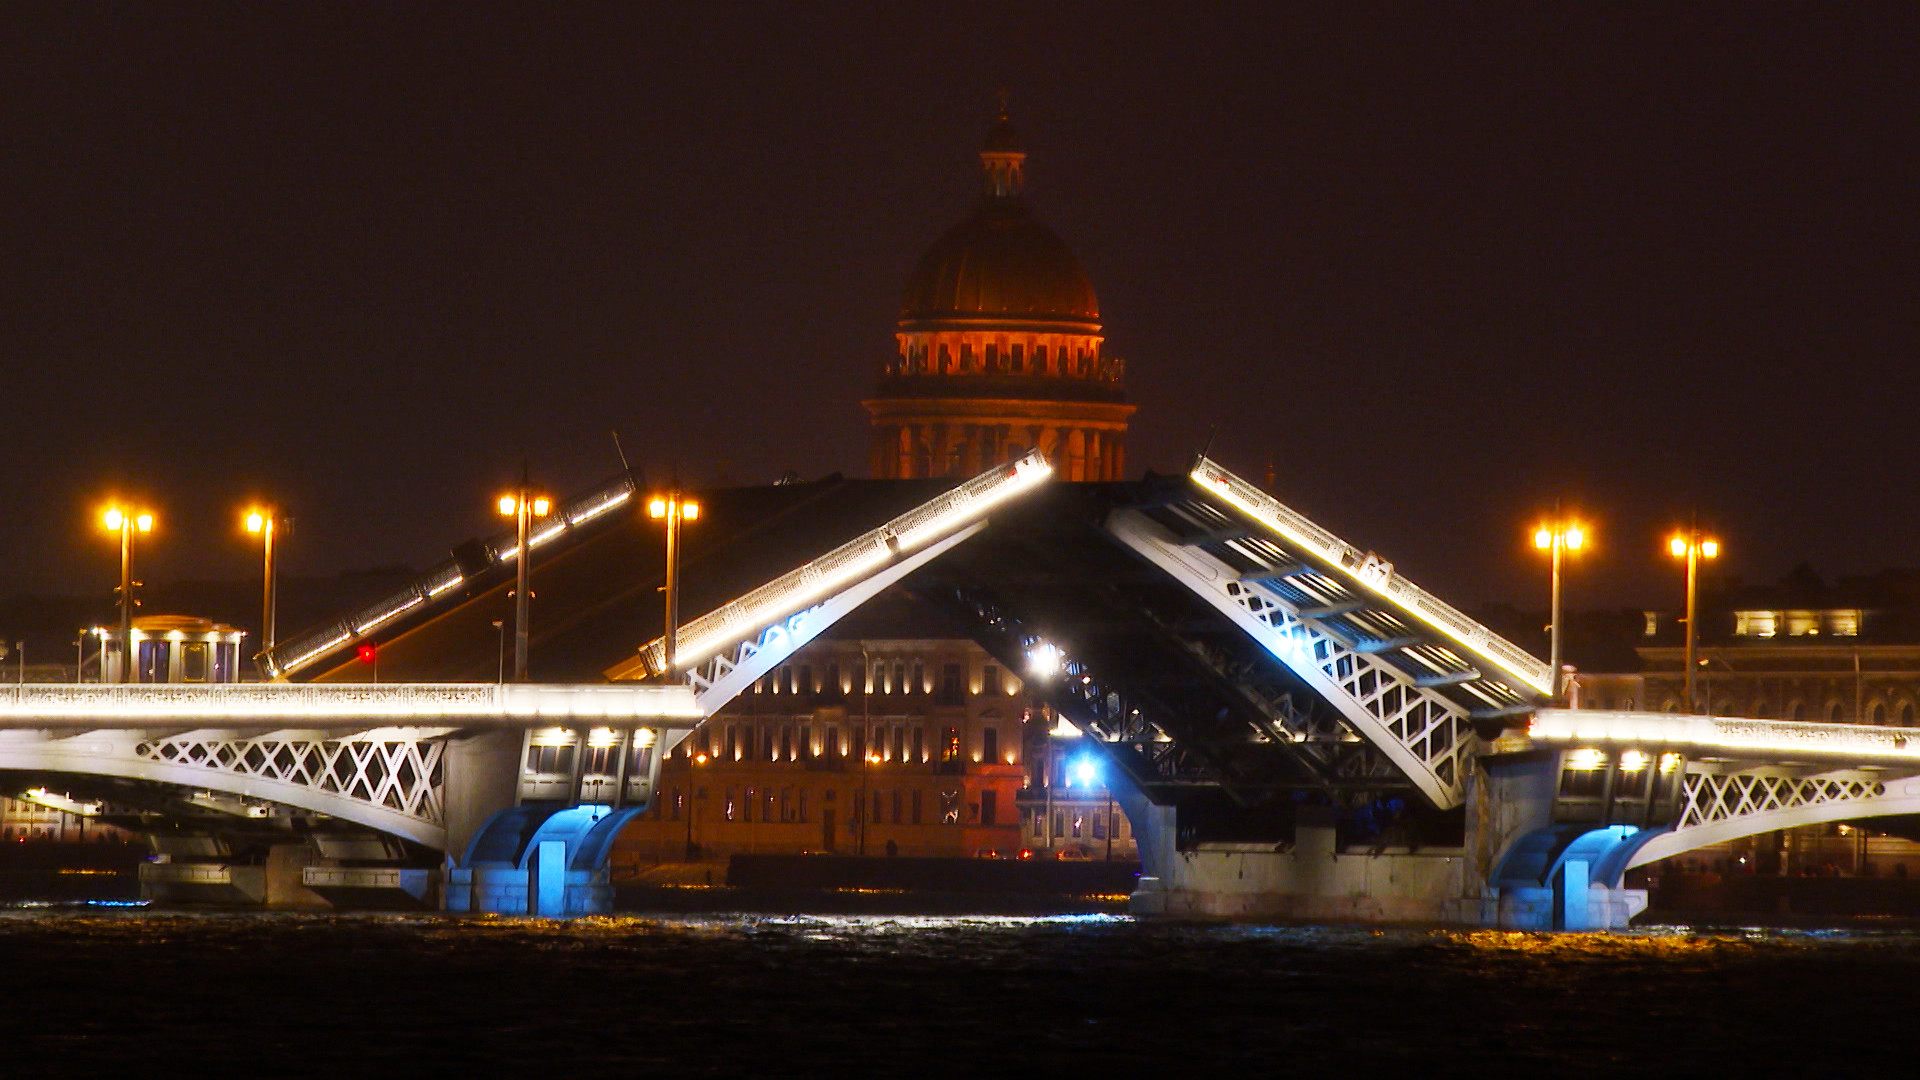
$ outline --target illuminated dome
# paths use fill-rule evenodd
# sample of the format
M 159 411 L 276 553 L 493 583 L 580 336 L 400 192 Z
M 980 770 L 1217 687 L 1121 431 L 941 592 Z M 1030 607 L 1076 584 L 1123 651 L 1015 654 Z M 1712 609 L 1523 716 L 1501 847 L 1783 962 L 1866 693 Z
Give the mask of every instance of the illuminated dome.
M 974 214 L 951 230 L 924 255 L 909 281 L 900 317 L 905 321 L 981 318 L 1004 318 L 1098 322 L 1099 314 L 1095 292 L 1071 250 L 1054 232 L 1033 219 L 1019 199 L 984 198 Z
M 1059 236 L 1032 218 L 1022 197 L 1025 153 L 1003 109 L 980 153 L 984 194 L 971 214 L 926 252 L 908 282 L 895 337 L 897 348 L 884 362 L 874 395 L 862 403 L 870 414 L 874 476 L 886 478 L 965 477 L 1037 450 L 1048 456 L 1061 480 L 1116 480 L 1123 474 L 1127 420 L 1136 408 L 1125 399 L 1125 364 L 1105 351 L 1097 297 L 1076 258 Z
M 924 255 L 909 280 L 900 314 L 903 323 L 989 318 L 1052 322 L 1097 323 L 1100 314 L 1095 293 L 1076 257 L 1060 237 L 1032 217 L 1022 197 L 1024 153 L 1009 121 L 1003 116 L 990 128 L 981 156 L 985 193 L 971 216 L 953 228 Z

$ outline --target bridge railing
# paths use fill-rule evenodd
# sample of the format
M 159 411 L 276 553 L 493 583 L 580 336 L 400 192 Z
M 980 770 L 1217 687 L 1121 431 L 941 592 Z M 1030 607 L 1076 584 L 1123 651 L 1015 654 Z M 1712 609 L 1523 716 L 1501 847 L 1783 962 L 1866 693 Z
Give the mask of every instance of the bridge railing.
M 539 684 L 259 684 L 31 684 L 0 687 L 0 727 L 136 727 L 144 724 L 190 722 L 214 727 L 261 724 L 308 726 L 377 722 L 389 725 L 492 724 L 518 726 L 602 721 L 608 724 L 648 723 L 691 727 L 703 718 L 690 687 L 628 683 L 580 686 Z
M 1698 748 L 1742 756 L 1769 758 L 1813 756 L 1866 763 L 1920 765 L 1920 731 L 1908 728 L 1857 724 L 1749 719 L 1666 713 L 1590 710 L 1546 709 L 1536 712 L 1528 733 L 1533 740 L 1558 743 L 1601 742 Z

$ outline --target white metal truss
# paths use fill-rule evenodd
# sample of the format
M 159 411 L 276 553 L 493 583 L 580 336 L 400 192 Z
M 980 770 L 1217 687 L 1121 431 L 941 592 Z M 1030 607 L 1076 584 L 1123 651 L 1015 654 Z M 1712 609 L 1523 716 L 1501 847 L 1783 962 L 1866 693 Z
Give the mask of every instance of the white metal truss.
M 444 780 L 441 767 L 444 740 L 395 737 L 349 740 L 276 736 L 227 738 L 194 733 L 138 743 L 134 754 L 149 760 L 202 769 L 235 777 L 268 779 L 360 801 L 435 826 L 444 824 Z
M 12 731 L 0 733 L 0 769 L 59 772 L 140 779 L 313 812 L 358 824 L 439 849 L 446 847 L 444 756 L 448 729 L 384 728 L 347 735 L 323 731 L 284 731 L 260 734 L 213 730 L 177 731 L 100 730 L 55 737 L 46 732 Z
M 1852 773 L 1799 776 L 1765 770 L 1724 774 L 1688 771 L 1683 780 L 1681 813 L 1676 831 L 1746 816 L 1793 810 L 1813 804 L 1875 797 L 1884 794 L 1884 786 L 1876 775 Z
M 1777 829 L 1882 816 L 1920 813 L 1920 777 L 1878 770 L 1795 767 L 1782 765 L 1734 767 L 1723 763 L 1689 762 L 1682 782 L 1681 805 L 1676 826 L 1645 841 L 1628 862 L 1633 867 L 1699 847 Z
M 1226 615 L 1331 704 L 1358 733 L 1379 748 L 1435 806 L 1446 810 L 1462 802 L 1472 730 L 1468 710 L 1417 684 L 1410 676 L 1375 656 L 1349 648 L 1287 602 L 1205 553 L 1183 543 L 1138 511 L 1116 511 L 1106 525 L 1113 536 Z

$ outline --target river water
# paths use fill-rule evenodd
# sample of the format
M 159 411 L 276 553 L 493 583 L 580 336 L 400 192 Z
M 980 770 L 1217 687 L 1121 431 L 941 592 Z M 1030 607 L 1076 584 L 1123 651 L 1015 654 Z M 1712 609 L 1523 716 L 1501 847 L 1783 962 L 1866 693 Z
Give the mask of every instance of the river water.
M 1402 1069 L 1420 1074 L 1502 1076 L 1538 1069 L 1559 1076 L 1773 1074 L 1788 1066 L 1863 1066 L 1867 1076 L 1910 1049 L 1914 986 L 1920 985 L 1920 934 L 1664 929 L 1597 935 L 1145 923 L 1114 916 L 1021 917 L 636 915 L 563 921 L 395 914 L 187 913 L 81 905 L 0 907 L 0 1076 L 128 1076 L 155 1071 L 267 1076 L 544 1075 L 530 1070 L 592 1068 L 591 1076 L 997 1076 L 1046 1070 L 1094 1075 Z

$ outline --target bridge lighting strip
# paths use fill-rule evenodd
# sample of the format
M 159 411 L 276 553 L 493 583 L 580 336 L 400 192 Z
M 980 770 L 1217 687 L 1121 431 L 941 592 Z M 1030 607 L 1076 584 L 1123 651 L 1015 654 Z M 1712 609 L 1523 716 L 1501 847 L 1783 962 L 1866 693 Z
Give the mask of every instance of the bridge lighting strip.
M 1311 553 L 1352 580 L 1547 697 L 1553 692 L 1550 667 L 1392 571 L 1391 565 L 1349 544 L 1207 458 L 1200 457 L 1190 472 L 1190 479 L 1295 545 Z
M 679 627 L 675 666 L 682 669 L 694 666 L 721 649 L 840 590 L 842 586 L 865 577 L 897 556 L 918 548 L 981 516 L 997 504 L 1046 482 L 1054 471 L 1041 452 L 1034 451 L 1010 465 L 995 467 L 813 561 Z M 665 668 L 664 639 L 657 639 L 640 649 L 651 671 Z
M 368 622 L 358 626 L 354 630 L 355 635 L 363 635 L 369 631 L 385 623 L 412 608 L 426 602 L 426 597 L 422 595 L 415 595 L 410 599 Z
M 628 684 L 583 686 L 527 684 L 304 684 L 262 683 L 214 685 L 124 684 L 36 685 L 0 687 L 0 728 L 52 723 L 98 727 L 166 720 L 216 727 L 236 721 L 314 725 L 334 721 L 399 720 L 459 720 L 527 724 L 571 719 L 622 722 L 673 720 L 698 721 L 704 717 L 689 687 Z
M 617 507 L 631 498 L 634 493 L 629 481 L 622 480 L 620 489 L 597 503 L 568 517 L 569 524 L 577 526 L 593 519 Z
M 101 811 L 102 805 L 99 801 L 81 802 L 64 795 L 53 794 L 44 787 L 33 787 L 17 796 L 20 800 L 83 817 L 97 816 Z
M 571 527 L 576 527 L 613 509 L 630 499 L 634 493 L 629 481 L 622 480 L 620 490 L 583 510 L 570 515 L 563 511 L 560 515 L 560 520 L 542 531 L 529 536 L 528 546 L 535 550 Z M 519 551 L 517 541 L 514 546 L 502 550 L 498 556 L 500 562 L 510 561 L 518 556 Z M 590 495 L 583 502 L 594 497 Z
M 1874 758 L 1920 763 L 1920 732 L 1901 727 L 1727 718 L 1663 713 L 1590 710 L 1547 709 L 1538 711 L 1529 725 L 1529 736 L 1536 741 L 1555 743 L 1601 742 L 1683 746 L 1748 754 L 1789 755 L 1819 755 Z
M 328 652 L 351 639 L 352 635 L 347 633 L 341 633 L 324 643 L 278 669 L 283 673 L 297 669 L 312 660 Z

